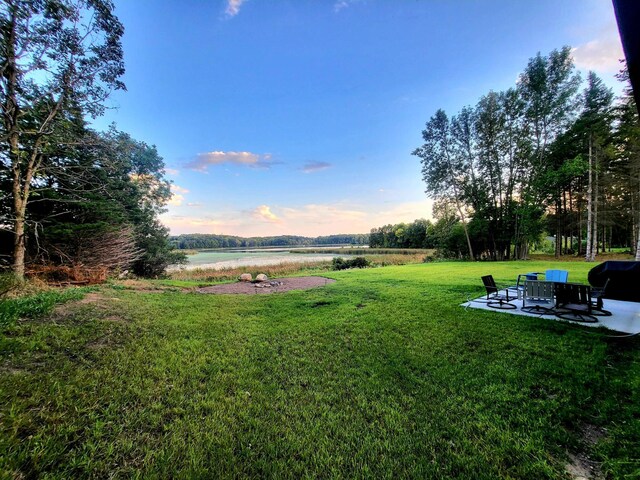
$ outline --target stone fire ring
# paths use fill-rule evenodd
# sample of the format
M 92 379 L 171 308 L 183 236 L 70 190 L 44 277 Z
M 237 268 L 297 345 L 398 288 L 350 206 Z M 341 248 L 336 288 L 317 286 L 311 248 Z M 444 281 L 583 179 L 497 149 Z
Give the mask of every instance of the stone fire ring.
M 306 277 L 292 277 L 272 279 L 271 282 L 279 284 L 274 286 L 266 287 L 259 283 L 243 282 L 238 281 L 234 283 L 216 285 L 200 288 L 196 290 L 198 293 L 209 294 L 260 294 L 277 293 L 295 290 L 305 290 L 325 286 L 336 281 L 329 278 L 317 276 L 308 276 Z M 270 282 L 264 282 L 264 284 L 269 284 Z

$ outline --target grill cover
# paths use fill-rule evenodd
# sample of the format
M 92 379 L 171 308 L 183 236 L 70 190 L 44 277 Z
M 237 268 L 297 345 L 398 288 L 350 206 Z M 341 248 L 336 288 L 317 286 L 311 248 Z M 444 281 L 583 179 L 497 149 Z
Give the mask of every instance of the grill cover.
M 593 286 L 600 287 L 604 285 L 607 279 L 610 279 L 606 289 L 604 297 L 611 299 L 638 302 L 640 302 L 640 262 L 632 261 L 606 261 L 590 270 L 588 277 L 589 283 Z

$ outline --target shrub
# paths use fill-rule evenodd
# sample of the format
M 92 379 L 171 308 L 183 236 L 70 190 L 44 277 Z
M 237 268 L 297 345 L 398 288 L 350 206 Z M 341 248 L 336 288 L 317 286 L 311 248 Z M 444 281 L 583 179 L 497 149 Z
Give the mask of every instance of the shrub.
M 365 257 L 356 257 L 352 259 L 344 259 L 340 257 L 337 257 L 332 260 L 332 266 L 333 270 L 341 270 L 353 268 L 366 268 L 372 265 L 370 263 Z

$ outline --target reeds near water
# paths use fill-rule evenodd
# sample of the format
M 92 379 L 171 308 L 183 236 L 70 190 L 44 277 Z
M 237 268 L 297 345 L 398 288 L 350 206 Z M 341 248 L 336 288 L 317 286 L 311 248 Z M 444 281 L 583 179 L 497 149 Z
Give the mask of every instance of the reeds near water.
M 201 269 L 179 270 L 170 272 L 170 278 L 176 280 L 183 280 L 213 282 L 219 282 L 237 279 L 242 273 L 250 273 L 254 277 L 261 272 L 272 278 L 305 275 L 316 275 L 332 270 L 332 263 L 329 259 L 312 262 L 285 262 L 275 265 L 235 267 L 219 269 L 205 268 Z M 371 255 L 367 252 L 363 255 L 374 266 L 402 265 L 412 263 L 422 263 L 426 255 L 422 250 L 417 253 L 411 253 L 377 254 Z

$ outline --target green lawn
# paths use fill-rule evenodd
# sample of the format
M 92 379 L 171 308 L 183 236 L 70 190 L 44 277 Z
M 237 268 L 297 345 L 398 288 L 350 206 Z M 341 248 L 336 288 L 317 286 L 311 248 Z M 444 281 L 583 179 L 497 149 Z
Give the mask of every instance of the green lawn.
M 516 273 L 565 267 L 572 281 L 584 281 L 591 264 L 545 262 L 413 264 L 328 274 L 338 282 L 315 290 L 270 295 L 220 296 L 175 291 L 143 292 L 104 286 L 80 302 L 72 301 L 48 317 L 11 321 L 0 336 L 0 478 L 209 478 L 232 477 L 275 478 L 570 478 L 564 469 L 572 454 L 598 462 L 605 478 L 638 478 L 640 469 L 640 340 L 606 338 L 599 331 L 542 319 L 460 308 L 468 293 L 482 294 L 480 275 L 492 273 L 498 282 L 515 281 Z

